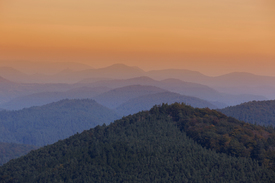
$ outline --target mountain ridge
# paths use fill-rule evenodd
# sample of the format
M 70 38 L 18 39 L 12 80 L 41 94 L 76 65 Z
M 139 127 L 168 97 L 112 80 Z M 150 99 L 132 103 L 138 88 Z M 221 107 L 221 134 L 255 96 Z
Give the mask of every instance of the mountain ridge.
M 255 123 L 261 125 L 270 126 L 270 125 L 274 127 L 275 125 L 275 100 L 268 100 L 264 101 L 252 101 L 244 103 L 235 106 L 231 106 L 218 110 L 227 115 L 246 122 L 254 124 Z
M 118 114 L 90 99 L 78 99 L 70 100 L 66 99 L 60 101 L 37 107 L 31 107 L 16 111 L 0 111 L 0 138 L 2 142 L 10 142 L 24 144 L 28 144 L 38 146 L 42 146 L 53 143 L 57 141 L 68 137 L 76 133 L 96 126 L 97 125 L 105 123 L 107 124 L 120 117 Z
M 220 131 L 220 127 L 227 124 L 242 128 L 249 131 L 257 126 L 250 125 L 234 120 L 216 111 L 208 109 L 195 109 L 189 106 L 176 103 L 172 105 L 155 106 L 149 111 L 143 112 L 125 117 L 112 123 L 108 126 L 104 125 L 87 130 L 66 139 L 32 152 L 27 155 L 15 160 L 13 160 L 0 167 L 0 181 L 5 182 L 48 182 L 119 182 L 125 181 L 134 182 L 150 182 L 154 181 L 163 182 L 201 182 L 205 181 L 210 182 L 272 182 L 275 178 L 275 171 L 266 169 L 264 166 L 258 165 L 258 161 L 253 161 L 245 156 L 239 159 L 241 153 L 237 153 L 237 157 L 228 156 L 222 153 L 216 153 L 215 150 L 220 151 L 211 143 L 212 136 L 204 142 L 200 142 L 199 139 L 194 138 L 201 126 L 207 133 L 202 135 L 211 135 L 211 129 L 216 128 Z M 239 137 L 232 134 L 229 138 L 235 139 L 234 143 L 230 144 L 233 153 L 239 148 L 237 140 Z M 213 146 L 214 150 L 203 148 L 209 144 Z M 214 128 L 212 118 L 216 119 Z M 257 127 L 260 130 L 265 128 Z M 201 138 L 198 134 L 196 138 Z M 271 133 L 274 135 L 274 129 Z
M 118 106 L 115 110 L 116 112 L 125 116 L 136 113 L 142 111 L 149 110 L 155 105 L 160 105 L 164 103 L 171 104 L 176 102 L 181 103 L 185 103 L 186 105 L 190 105 L 193 107 L 205 108 L 207 107 L 213 109 L 217 108 L 217 106 L 216 106 L 210 102 L 194 97 L 186 96 L 171 92 L 163 92 L 159 93 L 140 96 L 129 100 L 125 102 Z
M 7 102 L 0 104 L 0 105 L 3 109 L 12 110 L 19 110 L 25 108 L 36 106 L 40 106 L 44 105 L 61 100 L 66 99 L 84 99 L 88 98 L 90 99 L 98 95 L 112 89 L 105 87 L 99 87 L 93 88 L 84 86 L 84 87 L 75 88 L 62 92 L 40 92 L 27 95 L 25 95 L 14 98 Z

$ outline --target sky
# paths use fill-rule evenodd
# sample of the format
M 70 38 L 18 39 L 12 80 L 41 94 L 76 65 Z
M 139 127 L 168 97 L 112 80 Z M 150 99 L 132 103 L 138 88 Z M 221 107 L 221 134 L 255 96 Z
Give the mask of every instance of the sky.
M 145 70 L 174 68 L 196 70 L 208 75 L 218 75 L 236 71 L 247 72 L 263 75 L 275 75 L 275 0 L 269 0 L 158 0 L 141 0 L 137 1 L 127 0 L 30 0 L 0 0 L 0 61 L 7 64 L 13 60 L 26 60 L 38 62 L 77 62 L 87 64 L 97 68 L 117 63 L 122 63 L 131 66 L 137 66 Z

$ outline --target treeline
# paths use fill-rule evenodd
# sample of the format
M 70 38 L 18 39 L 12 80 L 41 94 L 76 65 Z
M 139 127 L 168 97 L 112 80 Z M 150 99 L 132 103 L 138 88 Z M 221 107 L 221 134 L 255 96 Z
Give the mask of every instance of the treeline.
M 210 182 L 275 182 L 275 172 L 265 167 L 265 161 L 259 164 L 256 157 L 251 158 L 250 154 L 244 155 L 235 150 L 241 145 L 246 148 L 246 144 L 242 144 L 239 138 L 238 130 L 240 129 L 258 134 L 263 143 L 267 137 L 274 140 L 274 131 L 241 122 L 210 109 L 195 109 L 189 106 L 177 103 L 172 105 L 155 106 L 149 111 L 143 112 L 125 117 L 108 125 L 99 126 L 75 135 L 69 138 L 31 152 L 27 155 L 7 163 L 0 168 L 0 181 L 4 183 L 9 182 L 88 182 Z M 261 148 L 255 136 L 253 147 L 250 152 L 254 152 L 257 147 L 259 151 L 266 151 L 265 146 Z M 226 151 L 226 153 L 234 155 L 235 157 L 216 152 L 227 148 L 228 142 L 233 151 Z M 272 148 L 274 144 L 269 141 L 266 145 Z M 221 138 L 228 136 L 227 140 Z M 200 131 L 205 128 L 205 132 Z M 261 133 L 265 133 L 262 138 Z M 263 159 L 271 158 L 267 156 Z
M 275 100 L 269 100 L 267 101 L 254 101 L 248 102 L 235 106 L 227 107 L 218 111 L 220 111 L 228 116 L 234 117 L 235 118 L 249 123 L 262 125 L 267 126 L 275 126 Z

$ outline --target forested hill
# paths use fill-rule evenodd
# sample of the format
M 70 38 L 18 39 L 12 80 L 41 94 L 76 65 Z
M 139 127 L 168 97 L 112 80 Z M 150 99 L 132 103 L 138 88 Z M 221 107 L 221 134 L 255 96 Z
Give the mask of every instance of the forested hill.
M 82 100 L 78 99 L 70 100 L 66 99 L 39 107 L 33 107 L 15 111 L 0 111 L 0 141 L 5 142 L 10 142 L 24 144 L 29 144 L 38 146 L 42 146 L 56 142 L 61 139 L 64 139 L 78 132 L 95 127 L 104 123 L 108 124 L 116 119 L 120 118 L 115 112 L 99 104 L 93 100 L 87 99 Z
M 230 116 L 240 120 L 254 124 L 256 123 L 256 124 L 268 126 L 270 125 L 275 126 L 275 100 L 269 100 L 267 101 L 254 101 L 248 102 L 235 106 L 227 107 L 218 111 L 220 111 L 228 116 Z
M 208 109 L 195 109 L 189 106 L 177 103 L 172 105 L 155 106 L 151 110 L 124 117 L 107 126 L 99 126 L 48 146 L 33 151 L 27 155 L 7 163 L 0 168 L 0 181 L 4 183 L 9 182 L 29 182 L 101 182 L 210 182 L 275 182 L 275 172 L 264 167 L 264 165 L 272 168 L 274 161 L 274 130 L 256 126 L 241 122 L 216 111 Z M 236 157 L 230 156 L 216 151 L 225 152 Z M 249 158 L 259 159 L 259 163 Z

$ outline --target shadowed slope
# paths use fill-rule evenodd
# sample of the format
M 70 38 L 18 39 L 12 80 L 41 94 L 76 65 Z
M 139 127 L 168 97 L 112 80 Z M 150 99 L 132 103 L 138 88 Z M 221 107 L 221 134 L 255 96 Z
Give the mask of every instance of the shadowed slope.
M 86 100 L 65 100 L 38 107 L 32 107 L 17 111 L 0 111 L 0 140 L 3 142 L 9 142 L 29 144 L 40 146 L 47 145 L 68 137 L 78 132 L 82 132 L 83 130 L 91 128 L 104 123 L 109 123 L 114 120 L 120 118 L 113 111 L 97 103 L 93 100 L 84 99 Z

